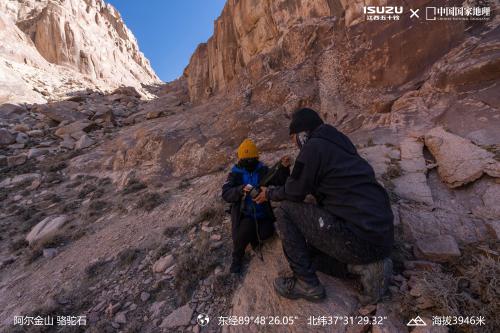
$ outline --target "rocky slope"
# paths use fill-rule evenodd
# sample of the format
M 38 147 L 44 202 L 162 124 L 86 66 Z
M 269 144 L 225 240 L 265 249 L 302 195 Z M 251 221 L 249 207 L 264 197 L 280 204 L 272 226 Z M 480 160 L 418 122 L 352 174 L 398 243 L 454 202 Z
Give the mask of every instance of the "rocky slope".
M 3 41 L 0 47 L 0 70 L 2 74 L 0 84 L 2 91 L 0 98 L 0 103 L 13 102 L 44 102 L 50 98 L 54 98 L 67 92 L 89 88 L 111 89 L 123 85 L 141 88 L 141 84 L 148 85 L 159 83 L 159 79 L 151 68 L 149 62 L 139 50 L 136 39 L 124 23 L 119 14 L 113 7 L 101 0 L 72 0 L 56 1 L 50 0 L 34 1 L 5 0 L 0 5 L 0 33 Z
M 158 97 L 152 101 L 141 100 L 136 90 L 124 87 L 110 93 L 80 92 L 65 100 L 38 105 L 11 106 L 2 114 L 1 145 L 0 326 L 16 333 L 11 321 L 15 314 L 87 314 L 89 332 L 123 331 L 156 332 L 266 331 L 271 332 L 423 332 L 422 328 L 408 329 L 406 321 L 418 314 L 428 323 L 433 315 L 485 315 L 487 327 L 457 327 L 462 331 L 493 332 L 498 325 L 498 293 L 500 217 L 500 131 L 500 21 L 498 15 L 481 22 L 447 21 L 430 23 L 409 18 L 409 12 L 394 22 L 365 22 L 361 5 L 380 3 L 373 1 L 229 1 L 215 25 L 214 37 L 197 49 L 181 79 L 150 91 Z M 256 140 L 263 153 L 261 159 L 270 164 L 285 154 L 297 154 L 286 133 L 291 110 L 305 105 L 319 109 L 326 120 L 346 132 L 373 167 L 379 180 L 390 193 L 396 220 L 395 270 L 388 297 L 375 306 L 361 307 L 356 300 L 357 284 L 352 277 L 319 276 L 328 289 L 328 301 L 314 304 L 281 300 L 271 290 L 272 278 L 287 267 L 276 238 L 264 247 L 264 263 L 250 252 L 243 277 L 228 275 L 231 244 L 230 223 L 218 192 L 239 144 L 247 135 Z M 306 325 L 309 315 L 374 315 L 383 318 L 381 325 Z M 218 316 L 298 316 L 294 325 L 238 325 L 222 328 L 218 325 Z M 212 320 L 205 329 L 195 324 L 199 313 L 207 313 Z M 422 0 L 419 7 L 441 2 Z M 442 327 L 431 332 L 449 331 Z

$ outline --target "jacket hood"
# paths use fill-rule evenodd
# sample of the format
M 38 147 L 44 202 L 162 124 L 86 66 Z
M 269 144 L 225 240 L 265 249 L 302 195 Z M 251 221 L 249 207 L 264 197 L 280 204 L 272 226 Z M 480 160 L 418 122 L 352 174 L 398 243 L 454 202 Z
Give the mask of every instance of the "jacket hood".
M 339 131 L 334 127 L 328 124 L 323 124 L 316 129 L 312 132 L 310 138 L 320 138 L 328 141 L 336 145 L 343 150 L 350 154 L 356 154 L 357 152 L 355 147 L 345 134 Z

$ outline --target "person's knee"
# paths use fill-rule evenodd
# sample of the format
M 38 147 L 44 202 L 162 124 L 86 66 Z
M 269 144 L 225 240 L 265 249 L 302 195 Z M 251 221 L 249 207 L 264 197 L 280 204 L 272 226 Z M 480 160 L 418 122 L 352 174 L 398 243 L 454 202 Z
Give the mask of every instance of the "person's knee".
M 294 233 L 295 228 L 295 220 L 297 219 L 296 214 L 296 206 L 299 204 L 294 202 L 288 201 L 283 201 L 280 206 L 276 208 L 275 212 L 276 220 L 276 227 L 278 235 L 281 239 L 288 238 L 290 233 Z
M 276 208 L 275 213 L 277 220 L 284 220 L 288 219 L 293 212 L 294 208 L 297 204 L 297 203 L 290 201 L 284 201 L 280 203 L 279 207 Z
M 287 216 L 288 214 L 286 209 L 283 204 L 284 202 L 280 205 L 280 206 L 276 208 L 274 214 L 275 214 L 276 222 L 276 227 L 279 233 L 280 232 L 281 232 L 286 225 L 287 223 L 286 221 L 288 220 Z

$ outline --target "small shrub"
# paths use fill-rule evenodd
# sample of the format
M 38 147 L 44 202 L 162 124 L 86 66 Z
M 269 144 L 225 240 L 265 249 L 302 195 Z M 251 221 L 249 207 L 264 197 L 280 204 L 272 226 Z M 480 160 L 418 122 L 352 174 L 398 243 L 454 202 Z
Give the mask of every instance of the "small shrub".
M 86 267 L 85 272 L 86 276 L 89 278 L 95 277 L 96 276 L 102 273 L 105 269 L 109 262 L 108 261 L 100 260 Z
M 35 208 L 31 207 L 25 207 L 21 206 L 18 212 L 18 214 L 24 221 L 28 221 L 29 220 L 38 212 Z
M 92 211 L 97 212 L 104 210 L 108 205 L 109 204 L 105 201 L 97 200 L 96 201 L 92 201 L 89 206 L 89 207 Z
M 183 249 L 174 256 L 176 256 L 175 277 L 175 286 L 181 304 L 187 302 L 190 298 L 198 283 L 209 275 L 218 264 L 220 263 L 221 257 L 216 251 L 211 251 L 209 247 L 210 243 L 207 235 L 202 234 L 195 240 L 191 246 Z
M 461 276 L 446 272 L 425 272 L 423 283 L 423 295 L 432 300 L 435 305 L 437 311 L 441 314 L 447 316 L 484 316 L 486 319 L 486 326 L 478 327 L 476 332 L 495 332 L 495 328 L 500 327 L 500 318 L 497 313 L 500 313 L 500 273 L 500 261 L 491 257 L 482 255 L 474 257 L 474 264 L 467 267 Z
M 52 248 L 58 247 L 65 244 L 70 240 L 68 238 L 62 235 L 58 235 L 50 240 L 50 241 L 45 242 L 39 247 Z
M 133 249 L 129 248 L 124 250 L 119 253 L 118 258 L 119 262 L 121 266 L 127 266 L 131 265 L 134 261 L 139 256 L 140 252 L 138 249 Z
M 163 235 L 170 238 L 171 237 L 180 229 L 177 227 L 166 227 L 163 231 Z
M 178 186 L 178 189 L 183 190 L 181 189 L 185 189 L 191 186 L 191 183 L 189 179 L 182 179 Z
M 30 251 L 28 255 L 27 262 L 29 264 L 33 263 L 35 261 L 42 256 L 43 252 L 41 249 L 34 249 Z
M 200 222 L 205 221 L 209 221 L 213 219 L 217 215 L 217 211 L 213 208 L 207 208 L 201 212 L 197 219 Z
M 64 213 L 68 213 L 72 211 L 77 210 L 80 206 L 80 202 L 78 201 L 70 201 L 70 202 L 64 205 L 62 209 L 63 214 Z
M 62 198 L 54 193 L 52 193 L 46 198 L 53 203 L 58 203 L 62 201 Z
M 144 189 L 147 188 L 147 185 L 140 181 L 136 179 L 131 179 L 127 184 L 123 190 L 122 189 L 122 194 L 125 194 L 123 195 L 134 193 Z
M 97 189 L 97 188 L 95 185 L 91 184 L 85 184 L 80 192 L 79 191 L 78 197 L 79 199 L 83 199 L 84 198 L 89 194 Z
M 389 165 L 387 170 L 382 176 L 383 179 L 388 180 L 400 177 L 402 174 L 402 170 L 398 160 L 391 159 L 391 164 Z
M 9 245 L 9 249 L 12 251 L 16 251 L 26 247 L 28 246 L 28 242 L 24 239 L 20 239 L 16 241 L 15 241 Z
M 60 163 L 56 163 L 50 166 L 48 170 L 51 172 L 56 172 L 65 169 L 67 167 L 67 163 L 65 162 L 58 162 Z
M 153 192 L 149 192 L 142 196 L 138 202 L 137 201 L 136 207 L 142 209 L 146 211 L 149 211 L 155 208 L 164 202 L 163 198 L 162 197 L 159 193 Z
M 158 247 L 154 253 L 153 258 L 155 260 L 156 260 L 163 256 L 172 251 L 173 247 L 174 246 L 170 243 L 164 243 L 159 247 Z

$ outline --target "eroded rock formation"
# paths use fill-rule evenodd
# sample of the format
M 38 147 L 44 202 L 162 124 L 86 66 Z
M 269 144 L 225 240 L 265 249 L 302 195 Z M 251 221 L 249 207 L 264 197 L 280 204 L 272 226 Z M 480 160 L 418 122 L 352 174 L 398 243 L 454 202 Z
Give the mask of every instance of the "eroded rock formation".
M 142 83 L 146 85 L 160 82 L 148 61 L 140 51 L 135 37 L 127 27 L 114 7 L 101 0 L 73 0 L 55 1 L 51 0 L 33 1 L 5 0 L 0 5 L 0 32 L 2 39 L 0 50 L 2 78 L 0 84 L 3 88 L 0 97 L 0 103 L 42 101 L 57 94 L 58 91 L 68 92 L 80 89 L 100 87 L 104 89 L 116 88 L 121 85 L 132 86 L 140 89 Z

